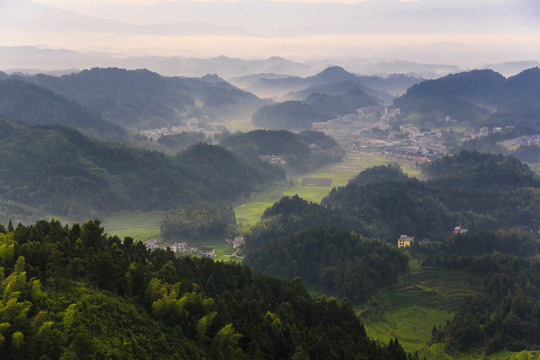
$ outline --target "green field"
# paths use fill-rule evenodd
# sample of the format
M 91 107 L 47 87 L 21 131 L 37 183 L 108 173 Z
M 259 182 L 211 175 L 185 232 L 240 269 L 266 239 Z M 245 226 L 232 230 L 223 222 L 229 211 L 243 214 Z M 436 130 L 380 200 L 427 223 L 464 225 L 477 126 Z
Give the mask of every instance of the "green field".
M 397 338 L 406 351 L 413 353 L 418 350 L 420 357 L 429 360 L 473 360 L 477 359 L 500 360 L 540 360 L 540 351 L 502 352 L 484 357 L 484 349 L 474 349 L 465 354 L 447 354 L 444 350 L 444 344 L 430 344 L 432 326 L 441 327 L 452 318 L 460 302 L 464 297 L 479 294 L 478 289 L 482 289 L 484 285 L 481 278 L 462 271 L 431 267 L 420 268 L 417 264 L 411 263 L 411 273 L 401 276 L 397 285 L 384 289 L 362 306 L 355 308 L 366 329 L 368 336 L 386 344 L 392 338 Z
M 240 231 L 245 231 L 259 220 L 265 209 L 271 206 L 283 196 L 292 196 L 297 195 L 306 200 L 319 203 L 330 191 L 334 187 L 345 186 L 351 178 L 355 176 L 365 168 L 389 163 L 389 160 L 384 158 L 365 154 L 357 154 L 352 152 L 347 155 L 347 160 L 341 163 L 329 165 L 321 169 L 298 176 L 294 176 L 289 179 L 283 184 L 256 194 L 252 195 L 249 200 L 239 205 L 234 208 Z M 332 187 L 301 186 L 303 177 L 310 178 L 325 178 L 332 179 Z
M 418 351 L 423 356 L 427 356 L 430 350 L 426 347 L 431 338 L 431 331 L 434 325 L 438 328 L 451 319 L 460 302 L 464 297 L 477 294 L 482 285 L 480 279 L 464 272 L 439 268 L 428 267 L 402 276 L 399 280 L 398 285 L 385 289 L 372 298 L 368 303 L 358 309 L 361 321 L 364 323 L 369 336 L 387 343 L 392 338 L 397 337 L 404 348 L 411 352 Z
M 123 212 L 104 218 L 102 223 L 107 233 L 118 236 L 122 239 L 127 236 L 133 237 L 137 241 L 145 242 L 153 238 L 157 238 L 160 232 L 160 221 L 165 216 L 165 212 L 158 211 L 148 212 L 137 211 L 135 212 Z
M 233 133 L 237 131 L 248 132 L 248 131 L 255 130 L 256 128 L 251 121 L 251 118 L 242 118 L 240 119 L 228 120 L 221 125 L 225 126 L 231 133 Z

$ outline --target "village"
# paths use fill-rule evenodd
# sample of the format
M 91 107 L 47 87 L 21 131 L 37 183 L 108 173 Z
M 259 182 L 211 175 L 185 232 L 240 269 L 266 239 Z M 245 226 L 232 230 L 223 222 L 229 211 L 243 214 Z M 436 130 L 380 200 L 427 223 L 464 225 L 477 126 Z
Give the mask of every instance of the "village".
M 456 120 L 448 116 L 444 119 L 449 128 L 434 130 L 424 127 L 420 128 L 412 124 L 404 124 L 396 125 L 399 123 L 400 109 L 388 107 L 381 105 L 359 108 L 355 113 L 346 115 L 324 122 L 317 122 L 312 125 L 313 130 L 321 131 L 335 139 L 343 148 L 355 151 L 359 151 L 385 157 L 389 159 L 413 161 L 422 163 L 448 154 L 450 145 L 485 136 L 491 133 L 497 133 L 503 131 L 501 127 L 488 128 L 484 127 L 477 131 L 471 128 L 461 128 L 456 125 Z M 522 143 L 540 141 L 534 137 L 521 139 Z
M 201 246 L 191 246 L 186 242 L 179 242 L 171 244 L 172 245 L 158 243 L 158 239 L 154 238 L 147 241 L 145 245 L 148 250 L 162 249 L 164 250 L 169 249 L 176 253 L 180 255 L 198 255 L 204 257 L 213 258 L 217 256 L 213 247 Z M 237 237 L 225 239 L 225 242 L 229 243 L 233 245 L 233 254 L 231 255 L 236 255 L 238 251 L 244 244 L 244 239 L 238 236 Z

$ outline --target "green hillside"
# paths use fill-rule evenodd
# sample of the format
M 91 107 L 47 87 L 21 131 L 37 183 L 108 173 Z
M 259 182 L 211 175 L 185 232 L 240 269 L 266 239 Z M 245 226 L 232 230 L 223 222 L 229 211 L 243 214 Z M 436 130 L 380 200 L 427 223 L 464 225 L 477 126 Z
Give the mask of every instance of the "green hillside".
M 216 203 L 230 201 L 245 195 L 261 184 L 279 180 L 284 177 L 283 171 L 271 165 L 262 163 L 251 165 L 224 149 L 216 146 L 199 144 L 174 156 L 170 156 L 156 152 L 137 149 L 124 145 L 96 141 L 83 135 L 75 130 L 58 126 L 30 126 L 4 118 L 0 118 L 0 197 L 6 200 L 38 208 L 44 212 L 67 216 L 88 216 L 120 210 L 168 210 L 205 203 Z
M 75 102 L 44 88 L 16 80 L 1 80 L 0 85 L 0 114 L 19 120 L 31 125 L 63 125 L 77 129 L 86 134 L 97 138 L 120 141 L 126 140 L 127 134 L 121 127 L 106 120 L 100 115 L 82 106 Z

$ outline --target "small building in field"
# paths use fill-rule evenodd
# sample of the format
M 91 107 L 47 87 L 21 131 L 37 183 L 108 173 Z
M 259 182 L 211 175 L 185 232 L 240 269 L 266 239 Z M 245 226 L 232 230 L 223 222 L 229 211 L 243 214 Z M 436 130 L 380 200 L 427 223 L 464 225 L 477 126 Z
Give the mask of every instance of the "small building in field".
M 398 248 L 401 248 L 410 247 L 411 243 L 414 241 L 414 237 L 412 237 L 405 235 L 401 235 L 399 239 L 398 240 Z
M 461 226 L 456 226 L 453 231 L 452 234 L 464 234 L 468 232 L 468 229 L 460 227 Z
M 243 237 L 235 237 L 233 240 L 233 249 L 235 249 L 239 248 L 245 244 Z
M 199 253 L 201 256 L 210 257 L 214 257 L 215 255 L 215 253 L 214 248 L 206 247 L 199 247 Z
M 188 242 L 182 242 L 178 243 L 175 243 L 171 245 L 171 250 L 175 252 L 182 251 L 187 251 L 188 246 L 187 243 Z

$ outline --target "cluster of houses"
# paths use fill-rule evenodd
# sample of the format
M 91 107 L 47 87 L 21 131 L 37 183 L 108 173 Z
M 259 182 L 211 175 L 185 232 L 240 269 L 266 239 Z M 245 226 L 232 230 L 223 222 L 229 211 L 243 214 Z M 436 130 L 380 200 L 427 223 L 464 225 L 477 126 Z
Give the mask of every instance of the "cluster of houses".
M 163 249 L 170 248 L 174 252 L 188 252 L 193 254 L 197 254 L 206 257 L 214 257 L 216 256 L 214 248 L 210 247 L 189 247 L 187 243 L 183 242 L 175 243 L 171 245 L 162 245 L 158 244 L 157 239 L 151 239 L 145 243 L 146 248 L 150 250 L 159 249 Z
M 402 235 L 397 239 L 397 244 L 398 248 L 407 248 L 411 246 L 411 243 L 415 242 L 414 241 L 414 237 L 406 235 Z M 452 234 L 464 234 L 468 232 L 468 229 L 459 226 L 455 226 L 452 232 Z M 428 241 L 430 240 L 423 240 L 420 242 Z
M 261 161 L 268 162 L 271 164 L 278 164 L 285 165 L 287 162 L 284 155 L 277 155 L 273 154 L 271 155 L 259 155 L 259 158 Z
M 205 129 L 200 125 L 209 121 L 209 117 L 205 115 L 200 117 L 201 119 L 195 117 L 187 120 L 185 126 L 178 126 L 166 127 L 154 129 L 149 129 L 140 131 L 139 134 L 144 137 L 151 140 L 156 141 L 161 137 L 168 135 L 172 135 L 184 132 L 201 132 Z

